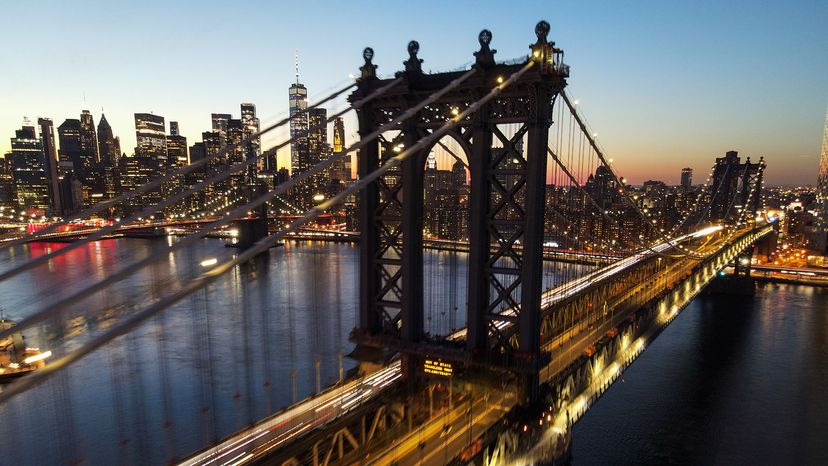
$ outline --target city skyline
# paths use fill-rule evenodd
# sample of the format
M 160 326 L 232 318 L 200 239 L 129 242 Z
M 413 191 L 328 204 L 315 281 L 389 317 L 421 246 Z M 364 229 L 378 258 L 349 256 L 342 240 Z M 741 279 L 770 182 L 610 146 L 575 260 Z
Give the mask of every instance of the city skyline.
M 0 33 L 7 41 L 18 37 L 46 54 L 26 57 L 7 47 L 0 56 L 15 71 L 0 78 L 3 88 L 17 90 L 2 97 L 0 153 L 9 151 L 9 140 L 26 115 L 32 122 L 42 116 L 58 123 L 89 109 L 98 121 L 102 108 L 127 155 L 135 145 L 132 123 L 133 113 L 153 113 L 180 123 L 180 133 L 194 142 L 210 125 L 210 113 L 234 111 L 242 101 L 256 103 L 263 126 L 284 113 L 286 90 L 295 79 L 294 54 L 299 51 L 301 82 L 308 87 L 311 103 L 358 71 L 362 46 L 374 46 L 379 72 L 386 76 L 402 68 L 406 38 L 420 40 L 424 70 L 453 69 L 470 60 L 478 31 L 484 27 L 497 31 L 493 40 L 500 61 L 527 53 L 525 31 L 545 12 L 538 2 L 497 17 L 475 10 L 461 25 L 450 26 L 460 5 L 443 6 L 440 15 L 427 15 L 438 6 L 428 3 L 403 24 L 389 24 L 387 12 L 362 5 L 340 12 L 332 9 L 315 11 L 311 29 L 289 35 L 287 26 L 296 7 L 249 6 L 225 12 L 149 2 L 117 9 L 92 1 L 79 8 L 47 3 L 42 5 L 11 5 L 11 15 L 38 15 L 37 24 L 13 24 Z M 678 185 L 681 168 L 690 167 L 700 174 L 708 172 L 710 158 L 731 149 L 753 157 L 763 156 L 773 169 L 768 184 L 815 184 L 828 89 L 824 86 L 828 65 L 814 61 L 828 37 L 818 20 L 828 8 L 803 2 L 796 8 L 768 2 L 758 5 L 669 6 L 654 4 L 625 7 L 608 4 L 596 7 L 568 4 L 558 8 L 551 28 L 560 46 L 565 47 L 576 85 L 569 92 L 579 100 L 603 147 L 632 184 L 656 178 Z M 170 53 L 163 56 L 117 55 L 118 51 L 136 51 L 145 39 L 139 32 L 145 18 L 160 8 L 169 14 L 153 23 L 155 37 L 169 45 Z M 97 48 L 56 49 L 56 38 L 80 27 Z M 205 23 L 185 37 L 176 36 L 174 19 Z M 225 55 L 231 47 L 235 58 L 223 67 L 200 67 L 214 54 Z M 286 129 L 262 141 L 263 149 L 287 137 Z M 352 116 L 346 120 L 346 141 L 353 142 L 356 127 Z M 290 167 L 290 149 L 279 151 L 278 167 Z M 397 43 L 377 43 L 375 38 L 393 29 Z M 212 30 L 227 30 L 227 41 L 207 41 Z M 276 27 L 263 28 L 266 17 L 276 22 Z M 171 69 L 167 61 L 192 65 Z M 796 86 L 786 86 L 792 75 Z M 245 85 L 227 85 L 241 79 Z
M 511 4 L 412 2 L 300 4 L 133 2 L 123 5 L 80 0 L 68 6 L 48 0 L 10 8 L 9 45 L 0 56 L 13 72 L 1 73 L 0 134 L 9 125 L 8 153 L 0 146 L 0 369 L 0 464 L 24 465 L 133 463 L 156 465 L 352 464 L 445 465 L 704 463 L 787 464 L 792 457 L 808 465 L 828 456 L 827 425 L 828 343 L 821 333 L 828 302 L 828 121 L 822 17 L 828 5 L 669 4 Z M 810 406 L 812 415 L 765 420 Z

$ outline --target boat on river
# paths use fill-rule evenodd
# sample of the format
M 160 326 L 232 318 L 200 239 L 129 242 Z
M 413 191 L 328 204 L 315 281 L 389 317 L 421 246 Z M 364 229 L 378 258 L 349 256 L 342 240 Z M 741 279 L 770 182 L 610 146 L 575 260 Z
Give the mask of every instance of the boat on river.
M 45 360 L 51 356 L 51 351 L 42 351 L 38 348 L 27 347 L 24 338 L 19 332 L 16 332 L 0 341 L 0 384 L 6 384 L 11 382 L 18 378 L 29 374 L 45 366 Z M 16 323 L 12 321 L 0 318 L 0 331 L 14 327 Z

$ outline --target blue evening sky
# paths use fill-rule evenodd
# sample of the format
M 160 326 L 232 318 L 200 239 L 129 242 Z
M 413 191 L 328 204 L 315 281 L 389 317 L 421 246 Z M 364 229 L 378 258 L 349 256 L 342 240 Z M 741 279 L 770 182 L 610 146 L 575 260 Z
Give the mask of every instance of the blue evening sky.
M 194 2 L 148 1 L 74 1 L 4 2 L 0 41 L 0 153 L 4 153 L 23 118 L 52 117 L 57 125 L 88 107 L 98 121 L 102 107 L 127 153 L 131 153 L 135 142 L 133 112 L 153 112 L 177 121 L 192 145 L 210 125 L 210 112 L 238 113 L 239 102 L 254 102 L 264 123 L 286 112 L 288 87 L 293 80 L 294 50 L 299 50 L 302 81 L 308 86 L 312 98 L 343 84 L 361 63 L 362 47 L 373 46 L 380 74 L 389 74 L 401 68 L 408 40 L 419 40 L 425 69 L 448 70 L 468 63 L 477 47 L 477 34 L 482 27 L 492 30 L 499 60 L 527 54 L 536 21 L 546 18 L 552 25 L 551 39 L 564 49 L 571 68 L 570 88 L 619 170 L 633 183 L 653 178 L 675 183 L 683 166 L 693 167 L 700 183 L 715 157 L 730 149 L 768 160 L 767 181 L 772 184 L 815 183 L 828 97 L 828 1 L 530 1 L 372 1 Z M 354 134 L 353 119 L 346 131 Z M 287 164 L 287 151 L 279 159 Z

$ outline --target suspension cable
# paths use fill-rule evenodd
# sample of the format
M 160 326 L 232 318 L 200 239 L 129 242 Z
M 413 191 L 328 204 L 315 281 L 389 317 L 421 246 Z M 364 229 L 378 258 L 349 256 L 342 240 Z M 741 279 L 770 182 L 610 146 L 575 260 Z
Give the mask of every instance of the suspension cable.
M 263 135 L 291 121 L 294 116 L 291 115 L 249 136 L 238 142 L 228 146 L 213 154 L 209 154 L 205 157 L 182 167 L 119 196 L 99 202 L 89 208 L 39 230 L 15 239 L 0 243 L 0 249 L 7 248 L 39 238 L 53 232 L 60 227 L 68 225 L 72 221 L 88 217 L 120 202 L 125 201 L 140 194 L 156 190 L 164 183 L 172 180 L 176 177 L 190 173 L 200 166 L 207 164 L 210 160 L 226 155 L 230 152 L 251 142 Z M 358 84 L 354 82 L 336 91 L 302 111 L 304 112 L 313 109 L 337 97 Z
M 90 294 L 128 277 L 149 264 L 167 256 L 172 252 L 197 241 L 216 229 L 232 222 L 235 218 L 289 190 L 314 175 L 323 171 L 348 154 L 364 147 L 384 132 L 395 127 L 401 122 L 413 116 L 419 111 L 462 83 L 478 71 L 473 69 L 453 80 L 442 89 L 382 126 L 341 152 L 332 156 L 281 184 L 247 204 L 234 208 L 223 217 L 206 225 L 199 230 L 181 239 L 168 247 L 137 262 L 129 265 L 94 284 L 42 309 L 19 322 L 13 329 L 0 330 L 0 340 L 14 332 L 18 332 L 46 319 L 68 306 L 78 302 Z M 20 273 L 14 269 L 0 275 L 0 281 L 6 278 L 10 272 Z M 385 86 L 376 91 L 389 88 Z
M 109 331 L 92 338 L 74 350 L 0 393 L 0 404 L 39 385 L 61 370 L 116 338 L 127 333 L 148 319 L 193 293 L 205 287 L 236 266 L 246 262 L 277 244 L 284 237 L 304 224 L 319 217 L 323 212 L 343 202 L 349 196 L 359 191 L 412 155 L 423 149 L 444 135 L 461 121 L 475 112 L 483 105 L 497 96 L 533 67 L 534 61 L 529 60 L 526 65 L 503 82 L 497 85 L 488 93 L 434 131 L 429 136 L 422 138 L 412 146 L 407 148 L 364 177 L 352 183 L 337 195 L 310 209 L 301 217 L 296 219 L 281 230 L 258 241 L 251 247 L 230 260 L 217 265 L 192 280 L 182 288 L 127 318 L 121 323 L 111 327 Z M 470 76 L 474 69 L 462 76 Z
M 676 247 L 676 243 L 671 239 L 664 236 L 650 221 L 635 202 L 631 199 L 628 192 L 624 187 L 619 178 L 606 159 L 603 153 L 598 147 L 595 141 L 588 131 L 573 105 L 570 101 L 565 91 L 561 91 L 560 94 L 569 108 L 571 113 L 580 127 L 582 132 L 585 136 L 595 151 L 597 156 L 613 178 L 613 179 L 620 188 L 623 196 L 649 227 L 653 229 L 660 240 L 664 241 L 672 247 Z M 705 256 L 699 256 L 686 251 L 682 248 L 679 248 L 682 255 L 697 259 L 703 259 Z
M 353 108 L 358 108 L 368 101 L 381 95 L 401 81 L 403 78 L 397 78 L 389 84 L 378 89 L 365 98 L 328 118 L 325 122 L 320 123 L 298 133 L 289 139 L 256 156 L 248 158 L 238 164 L 234 165 L 206 180 L 200 182 L 189 188 L 170 197 L 159 203 L 146 207 L 135 215 L 99 229 L 94 233 L 79 241 L 72 242 L 65 247 L 47 253 L 0 274 L 0 281 L 10 278 L 22 272 L 38 266 L 54 258 L 90 242 L 100 239 L 137 218 L 148 217 L 170 205 L 173 205 L 202 190 L 208 186 L 221 181 L 255 163 L 258 159 L 265 158 L 277 153 L 277 151 L 313 131 L 321 128 L 331 121 L 345 114 Z M 205 158 L 187 166 L 191 167 L 210 158 Z M 210 157 L 216 157 L 224 151 L 220 151 Z M 319 105 L 326 100 L 314 105 Z

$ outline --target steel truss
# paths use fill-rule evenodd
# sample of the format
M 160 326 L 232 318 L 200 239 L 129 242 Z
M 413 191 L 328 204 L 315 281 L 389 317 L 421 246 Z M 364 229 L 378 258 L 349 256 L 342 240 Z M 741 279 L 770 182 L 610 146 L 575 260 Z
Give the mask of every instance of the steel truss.
M 458 115 L 526 64 L 495 64 L 494 51 L 489 48 L 491 33 L 484 30 L 479 37 L 481 48 L 475 55 L 478 73 L 398 126 L 399 134 L 383 143 L 372 144 L 357 155 L 360 178 L 369 174 L 402 147 L 408 147 L 451 119 L 458 122 L 450 134 L 464 150 L 470 173 L 470 241 L 467 322 L 468 336 L 462 358 L 477 364 L 512 367 L 529 374 L 535 385 L 542 360 L 540 341 L 540 315 L 547 138 L 556 97 L 565 86 L 568 69 L 562 62 L 562 51 L 547 40 L 549 24 L 541 21 L 535 31 L 538 38 L 527 60 L 534 60 L 537 65 L 475 113 L 459 120 Z M 391 172 L 366 188 L 360 195 L 361 254 L 360 259 L 360 319 L 353 336 L 361 346 L 391 352 L 402 351 L 409 361 L 441 347 L 456 349 L 456 343 L 427 339 L 423 332 L 423 178 L 428 150 L 423 150 L 403 162 L 399 170 Z M 412 40 L 401 85 L 358 109 L 360 135 L 367 135 L 441 89 L 464 72 L 423 74 L 417 54 L 420 46 Z M 372 52 L 366 55 L 359 87 L 350 97 L 353 102 L 389 81 L 376 78 Z M 520 333 L 517 351 L 509 343 L 509 336 L 499 331 L 496 324 L 505 320 L 515 324 Z M 508 136 L 502 127 L 508 124 L 518 128 Z M 515 311 L 511 316 L 501 312 L 509 307 Z M 408 364 L 407 374 L 416 366 Z M 525 138 L 525 151 L 519 148 Z

